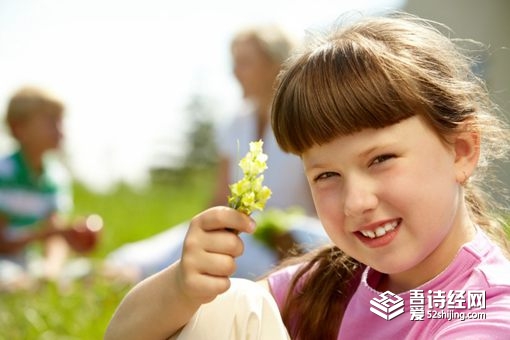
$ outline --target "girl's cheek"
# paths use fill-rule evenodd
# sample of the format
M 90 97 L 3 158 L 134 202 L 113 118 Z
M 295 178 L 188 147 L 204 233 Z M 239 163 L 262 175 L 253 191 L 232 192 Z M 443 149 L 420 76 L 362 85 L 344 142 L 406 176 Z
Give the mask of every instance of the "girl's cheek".
M 319 190 L 312 192 L 312 194 L 318 214 L 327 217 L 332 217 L 342 213 L 342 209 L 341 201 L 340 197 L 340 193 L 333 190 Z

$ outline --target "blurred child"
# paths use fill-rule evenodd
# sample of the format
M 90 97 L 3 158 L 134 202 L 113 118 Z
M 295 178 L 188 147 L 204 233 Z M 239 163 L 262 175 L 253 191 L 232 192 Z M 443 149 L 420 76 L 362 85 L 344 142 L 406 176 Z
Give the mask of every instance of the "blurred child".
M 64 222 L 65 215 L 71 211 L 72 205 L 70 179 L 64 168 L 51 153 L 59 148 L 62 138 L 61 126 L 64 106 L 60 100 L 41 89 L 30 87 L 25 87 L 18 90 L 9 101 L 6 114 L 6 121 L 13 138 L 18 142 L 18 148 L 15 152 L 0 160 L 0 284 L 14 284 L 18 279 L 24 280 L 29 272 L 48 279 L 56 279 L 68 254 L 68 248 L 66 239 L 74 245 L 79 237 Z M 34 267 L 28 257 L 34 254 L 35 244 L 41 244 L 43 251 L 42 261 Z
M 489 159 L 503 155 L 509 144 L 508 132 L 494 114 L 494 108 L 482 82 L 472 74 L 469 61 L 452 42 L 426 21 L 401 15 L 387 18 L 365 18 L 317 39 L 308 49 L 291 60 L 281 76 L 273 106 L 272 126 L 281 149 L 301 156 L 320 220 L 334 245 L 271 274 L 261 283 L 275 299 L 291 339 L 507 339 L 510 332 L 510 263 L 506 256 L 508 248 L 502 224 L 486 206 L 475 183 Z M 181 260 L 136 286 L 125 298 L 110 323 L 106 339 L 167 338 L 175 334 L 179 339 L 234 338 L 264 334 L 264 316 L 272 311 L 252 302 L 267 298 L 253 287 L 239 289 L 233 297 L 239 302 L 229 308 L 222 293 L 231 294 L 229 277 L 235 268 L 234 259 L 244 250 L 240 237 L 224 228 L 233 228 L 242 232 L 253 232 L 255 225 L 249 217 L 231 209 L 217 206 L 199 214 L 191 221 Z M 389 308 L 394 301 L 404 304 L 403 314 L 389 319 L 371 311 L 372 303 L 377 301 Z M 287 338 L 277 325 L 270 339 Z M 477 293 L 479 303 L 474 306 L 468 302 L 470 292 Z M 467 317 L 449 317 L 454 311 Z M 484 314 L 469 318 L 472 313 Z

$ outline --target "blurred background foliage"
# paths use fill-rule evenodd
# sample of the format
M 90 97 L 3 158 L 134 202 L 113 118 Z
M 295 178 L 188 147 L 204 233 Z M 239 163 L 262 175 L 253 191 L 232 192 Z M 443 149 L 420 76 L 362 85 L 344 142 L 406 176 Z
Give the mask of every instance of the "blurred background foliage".
M 124 244 L 148 237 L 186 220 L 205 208 L 210 201 L 214 183 L 216 164 L 216 154 L 213 141 L 213 127 L 209 116 L 204 114 L 205 103 L 198 96 L 188 107 L 190 116 L 195 123 L 189 133 L 189 152 L 179 167 L 162 167 L 152 169 L 149 184 L 139 189 L 124 183 L 118 183 L 111 191 L 99 193 L 92 191 L 81 183 L 75 181 L 73 189 L 75 204 L 74 216 L 83 216 L 94 213 L 102 216 L 104 224 L 99 245 L 89 256 L 93 265 L 92 273 L 77 281 L 64 285 L 47 282 L 41 282 L 34 287 L 14 292 L 0 292 L 0 340 L 33 339 L 50 340 L 85 340 L 102 339 L 108 323 L 116 307 L 132 285 L 125 281 L 112 279 L 99 275 L 102 259 L 110 252 Z
M 119 184 L 112 192 L 100 194 L 92 192 L 78 182 L 74 188 L 76 215 L 96 213 L 104 218 L 104 227 L 99 246 L 90 256 L 95 266 L 99 268 L 102 258 L 111 251 L 125 243 L 141 239 L 147 237 L 192 217 L 207 205 L 213 183 L 214 167 L 204 169 L 193 169 L 179 172 L 173 177 L 167 177 L 164 182 L 160 178 L 141 190 L 132 188 L 124 184 Z M 32 339 L 65 340 L 77 339 L 84 340 L 102 339 L 108 322 L 116 307 L 130 287 L 126 282 L 108 279 L 99 275 L 93 274 L 65 286 L 44 282 L 30 289 L 13 292 L 0 292 L 0 340 Z

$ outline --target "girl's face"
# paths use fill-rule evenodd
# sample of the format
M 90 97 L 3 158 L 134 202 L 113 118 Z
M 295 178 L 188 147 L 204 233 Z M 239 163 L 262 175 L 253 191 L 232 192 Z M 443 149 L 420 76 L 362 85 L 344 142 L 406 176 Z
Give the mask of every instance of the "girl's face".
M 472 237 L 472 227 L 469 223 L 462 199 L 458 171 L 462 171 L 455 145 L 446 146 L 420 116 L 414 116 L 401 122 L 382 129 L 366 129 L 354 134 L 340 137 L 324 145 L 312 147 L 302 155 L 306 172 L 318 214 L 329 236 L 338 247 L 359 261 L 381 272 L 401 276 L 403 284 L 419 284 L 432 277 L 449 263 L 461 245 Z

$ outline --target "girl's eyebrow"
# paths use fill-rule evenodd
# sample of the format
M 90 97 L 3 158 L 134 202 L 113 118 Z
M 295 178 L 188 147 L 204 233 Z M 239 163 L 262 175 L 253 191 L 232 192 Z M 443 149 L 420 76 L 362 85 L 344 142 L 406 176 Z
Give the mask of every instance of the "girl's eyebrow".
M 321 162 L 310 162 L 312 163 L 303 162 L 305 172 L 316 169 L 324 169 L 328 167 L 325 163 Z
M 314 170 L 326 169 L 331 168 L 332 164 L 331 158 L 324 159 L 321 157 L 314 159 L 309 159 L 306 161 L 303 159 L 302 161 L 305 172 L 308 172 Z
M 359 159 L 365 159 L 371 154 L 379 150 L 382 150 L 393 146 L 397 143 L 393 142 L 389 142 L 381 143 L 369 146 L 367 149 L 359 153 L 356 157 Z M 332 166 L 330 160 L 325 161 L 321 160 L 313 161 L 308 161 L 303 160 L 303 165 L 306 171 L 314 169 L 324 169 Z
M 358 158 L 365 158 L 376 150 L 382 147 L 379 145 L 375 145 L 366 150 L 362 152 L 358 155 Z
M 358 155 L 358 158 L 362 159 L 367 157 L 371 154 L 378 150 L 382 150 L 395 145 L 397 143 L 392 142 L 388 142 L 390 143 L 379 144 L 369 147 L 368 149 L 362 152 Z

